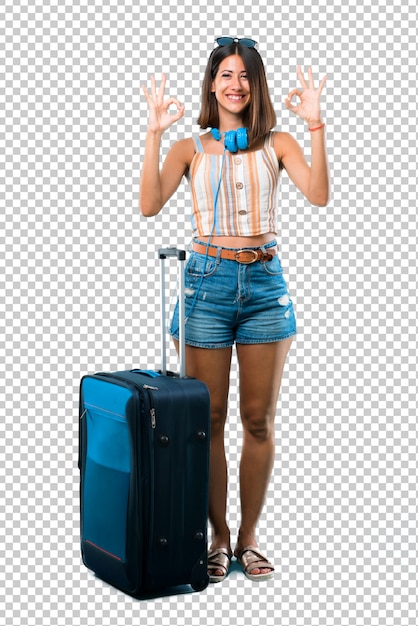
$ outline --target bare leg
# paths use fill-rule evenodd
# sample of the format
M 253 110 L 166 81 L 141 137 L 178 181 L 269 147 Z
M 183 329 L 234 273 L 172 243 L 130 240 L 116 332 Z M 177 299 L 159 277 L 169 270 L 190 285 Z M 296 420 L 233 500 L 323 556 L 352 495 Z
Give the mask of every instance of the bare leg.
M 274 422 L 277 402 L 285 361 L 292 342 L 292 338 L 270 344 L 236 345 L 240 370 L 240 389 L 241 415 L 244 431 L 243 446 L 240 467 L 240 488 L 242 517 L 236 552 L 248 545 L 258 546 L 255 538 L 257 523 L 262 510 L 270 478 L 274 460 Z M 268 569 L 254 569 L 252 574 L 268 573 Z
M 211 438 L 210 461 L 209 508 L 209 518 L 212 530 L 212 540 L 211 549 L 225 547 L 231 554 L 230 533 L 226 518 L 228 472 L 224 444 L 224 431 L 227 414 L 227 407 L 229 387 L 229 380 L 232 348 L 212 349 L 195 348 L 187 345 L 186 350 L 186 368 L 187 374 L 201 380 L 208 386 L 211 404 Z M 213 575 L 222 575 L 222 570 L 214 570 Z M 179 342 L 175 342 L 177 349 Z

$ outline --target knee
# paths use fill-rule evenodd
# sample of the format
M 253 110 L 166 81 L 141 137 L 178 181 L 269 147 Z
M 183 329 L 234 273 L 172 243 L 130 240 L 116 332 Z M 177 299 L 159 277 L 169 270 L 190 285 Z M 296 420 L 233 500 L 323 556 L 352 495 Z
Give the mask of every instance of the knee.
M 261 412 L 256 410 L 244 412 L 242 415 L 242 421 L 245 434 L 249 435 L 258 442 L 262 443 L 274 438 L 274 417 L 265 412 Z
M 223 436 L 225 427 L 226 419 L 226 410 L 222 407 L 211 406 L 211 436 L 214 437 L 219 436 Z

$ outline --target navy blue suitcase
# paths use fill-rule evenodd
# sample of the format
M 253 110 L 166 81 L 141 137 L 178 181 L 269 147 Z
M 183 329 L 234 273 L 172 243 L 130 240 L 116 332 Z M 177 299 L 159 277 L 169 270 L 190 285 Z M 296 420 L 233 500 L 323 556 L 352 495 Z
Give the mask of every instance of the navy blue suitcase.
M 79 456 L 80 479 L 81 549 L 83 563 L 99 577 L 125 592 L 135 596 L 150 594 L 168 587 L 189 584 L 197 591 L 205 589 L 210 581 L 207 572 L 207 532 L 210 430 L 210 406 L 208 388 L 200 381 L 185 376 L 184 326 L 180 324 L 180 376 L 167 372 L 165 358 L 165 332 L 163 343 L 163 363 L 161 371 L 137 370 L 99 373 L 82 377 L 80 388 Z M 180 302 L 184 303 L 184 251 L 168 249 L 159 251 L 164 285 L 164 258 L 176 255 L 180 262 Z M 184 320 L 183 304 L 179 319 Z

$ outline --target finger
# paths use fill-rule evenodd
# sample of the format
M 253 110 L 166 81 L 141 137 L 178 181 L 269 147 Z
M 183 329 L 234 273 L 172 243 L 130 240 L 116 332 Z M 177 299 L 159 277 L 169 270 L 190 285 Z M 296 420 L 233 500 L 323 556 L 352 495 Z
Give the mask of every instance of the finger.
M 325 84 L 327 79 L 327 75 L 324 75 L 324 76 L 321 81 L 318 90 L 318 92 L 321 93 Z
M 155 75 L 152 75 L 151 78 L 151 94 L 153 99 L 155 100 L 156 98 L 156 84 Z
M 294 89 L 289 93 L 287 97 L 290 102 L 295 96 L 299 97 L 299 99 L 301 99 L 303 92 L 299 89 L 295 88 L 297 89 Z
M 158 95 L 159 100 L 163 100 L 164 96 L 165 89 L 166 83 L 166 76 L 163 72 L 161 78 L 161 83 L 159 88 Z
M 311 66 L 308 70 L 309 84 L 309 88 L 313 90 L 315 89 L 314 84 L 312 68 Z
M 296 112 L 298 108 L 298 107 L 292 104 L 291 102 L 287 97 L 285 100 L 285 105 L 287 109 L 293 112 Z
M 183 104 L 182 106 L 179 102 L 177 106 L 176 104 L 176 111 L 172 113 L 169 111 L 166 112 L 170 115 L 170 119 L 169 124 L 170 125 L 176 122 L 184 116 L 185 108 Z
M 177 111 L 173 113 L 171 113 L 171 115 L 174 121 L 175 121 L 181 118 L 184 114 L 185 106 L 176 99 L 174 98 L 170 98 L 164 103 L 164 107 L 167 112 L 169 113 L 169 108 L 174 105 L 176 107 Z
M 147 99 L 148 102 L 149 100 L 149 93 L 145 85 L 143 84 L 141 84 L 141 88 L 144 94 L 146 99 Z
M 174 115 L 174 120 L 177 121 L 183 117 L 185 112 L 185 106 L 183 105 L 182 104 L 178 110 L 177 114 Z
M 308 87 L 302 72 L 301 66 L 298 66 L 297 69 L 297 74 L 302 85 L 303 89 L 307 89 Z
M 178 109 L 182 107 L 183 106 L 181 102 L 177 99 L 173 97 L 171 97 L 164 101 L 164 109 L 168 110 L 169 107 L 173 105 L 175 105 L 177 108 Z

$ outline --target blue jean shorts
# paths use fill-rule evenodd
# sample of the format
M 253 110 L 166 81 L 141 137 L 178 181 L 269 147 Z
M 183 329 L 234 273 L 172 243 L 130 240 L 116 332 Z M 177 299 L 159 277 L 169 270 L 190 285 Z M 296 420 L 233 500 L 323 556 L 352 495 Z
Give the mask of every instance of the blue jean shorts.
M 193 346 L 212 349 L 229 347 L 235 343 L 244 344 L 255 344 L 276 342 L 297 334 L 296 323 L 292 302 L 287 287 L 279 257 L 275 255 L 271 261 L 243 264 L 233 260 L 220 259 L 220 248 L 217 258 L 191 251 L 185 270 L 185 314 L 186 318 L 185 333 L 186 344 Z M 171 323 L 170 333 L 176 340 L 179 336 L 178 306 L 177 302 Z M 261 248 L 266 250 L 278 244 L 271 242 Z

